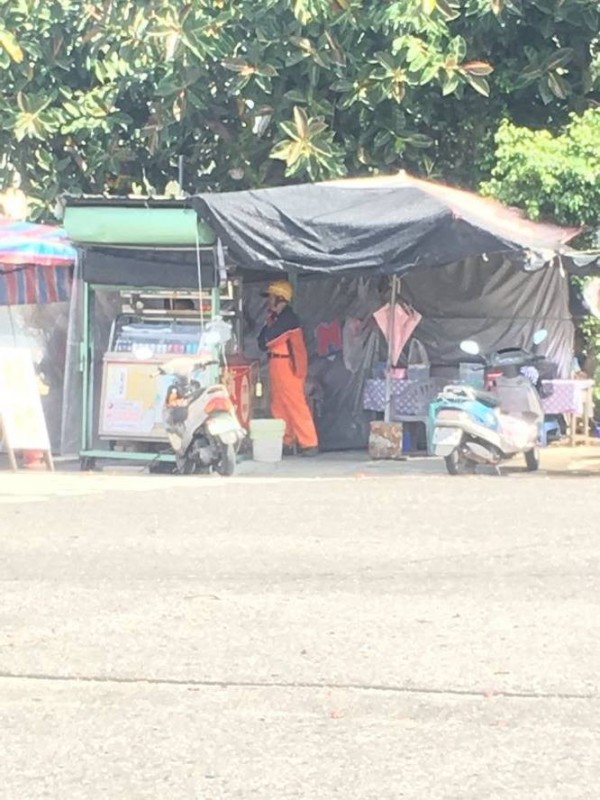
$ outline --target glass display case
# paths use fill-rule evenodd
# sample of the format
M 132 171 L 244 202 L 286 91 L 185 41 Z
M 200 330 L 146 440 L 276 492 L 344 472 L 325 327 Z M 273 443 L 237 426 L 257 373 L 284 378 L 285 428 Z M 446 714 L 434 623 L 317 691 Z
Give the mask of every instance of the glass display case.
M 139 356 L 146 359 L 157 358 L 162 361 L 165 356 L 188 354 L 197 354 L 203 347 L 203 333 L 206 327 L 199 320 L 194 323 L 186 320 L 162 318 L 154 319 L 124 314 L 118 317 L 114 322 L 108 352 L 115 355 Z
M 201 371 L 196 376 L 200 384 L 206 386 L 223 381 L 228 385 L 242 423 L 246 428 L 251 415 L 252 370 L 239 353 L 242 320 L 240 284 L 231 280 L 218 292 L 218 298 L 187 292 L 139 292 L 125 291 L 121 293 L 121 311 L 113 321 L 107 350 L 103 358 L 98 434 L 101 439 L 110 441 L 113 447 L 120 442 L 139 442 L 158 443 L 168 441 L 161 421 L 165 395 L 172 378 L 158 374 L 158 366 L 170 359 L 182 356 L 199 356 L 208 361 L 218 361 L 228 366 L 223 371 L 216 363 Z
M 159 365 L 175 357 L 201 355 L 208 360 L 218 360 L 221 350 L 214 338 L 214 320 L 188 319 L 163 315 L 159 317 L 122 313 L 113 322 L 108 351 L 104 354 L 100 406 L 99 437 L 112 442 L 126 441 L 167 442 L 162 422 L 162 411 L 165 395 L 172 378 L 158 374 Z M 219 380 L 219 366 L 210 366 L 198 375 L 199 383 L 207 385 Z M 231 347 L 231 339 L 225 347 Z

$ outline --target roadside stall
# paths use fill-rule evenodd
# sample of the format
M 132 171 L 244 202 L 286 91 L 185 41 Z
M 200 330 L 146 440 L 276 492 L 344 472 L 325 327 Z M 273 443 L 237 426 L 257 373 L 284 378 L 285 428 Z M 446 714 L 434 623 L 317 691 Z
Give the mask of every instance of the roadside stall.
M 303 324 L 311 357 L 308 381 L 322 449 L 353 449 L 367 446 L 370 422 L 378 415 L 405 423 L 414 440 L 420 438 L 423 446 L 430 400 L 446 382 L 475 374 L 458 345 L 466 338 L 476 338 L 483 350 L 527 345 L 538 327 L 549 331 L 543 352 L 554 365 L 555 378 L 570 378 L 574 328 L 568 307 L 570 250 L 566 244 L 579 230 L 530 222 L 517 211 L 477 195 L 402 174 L 387 178 L 373 178 L 222 194 L 204 194 L 189 199 L 189 204 L 216 231 L 232 258 L 250 272 L 287 273 L 296 284 L 294 306 Z M 245 299 L 248 313 L 257 331 L 263 309 L 258 290 Z
M 209 227 L 197 221 L 196 214 L 176 201 L 87 198 L 67 198 L 64 219 L 66 230 L 80 251 L 80 298 L 73 310 L 71 341 L 77 339 L 79 325 L 81 386 L 80 409 L 81 440 L 78 449 L 83 468 L 92 467 L 98 459 L 120 459 L 152 462 L 173 461 L 162 420 L 163 405 L 170 377 L 157 375 L 159 366 L 175 356 L 192 355 L 221 362 L 223 368 L 207 367 L 201 379 L 208 385 L 221 380 L 228 385 L 241 425 L 248 427 L 252 414 L 254 365 L 244 359 L 240 347 L 242 336 L 242 279 L 226 261 L 226 253 L 215 246 L 215 238 Z M 78 417 L 73 390 L 65 390 L 70 410 L 64 428 Z
M 35 363 L 42 392 L 42 403 L 52 449 L 58 451 L 60 442 L 61 420 L 68 313 L 76 251 L 60 227 L 30 223 L 0 217 L 0 346 L 7 348 L 28 349 Z

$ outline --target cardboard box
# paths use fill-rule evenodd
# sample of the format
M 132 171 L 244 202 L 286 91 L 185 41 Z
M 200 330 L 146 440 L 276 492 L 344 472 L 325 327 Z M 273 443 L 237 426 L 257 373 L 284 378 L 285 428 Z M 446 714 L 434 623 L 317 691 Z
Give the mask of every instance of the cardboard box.
M 387 423 L 382 421 L 374 421 L 370 423 L 369 448 L 369 455 L 373 460 L 392 459 L 402 460 L 403 428 L 402 423 L 394 422 Z

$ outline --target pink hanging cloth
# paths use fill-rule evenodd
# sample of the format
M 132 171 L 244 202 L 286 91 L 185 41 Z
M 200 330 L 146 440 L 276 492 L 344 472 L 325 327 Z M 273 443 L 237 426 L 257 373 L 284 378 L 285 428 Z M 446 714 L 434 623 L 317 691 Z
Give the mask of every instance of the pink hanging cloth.
M 398 304 L 394 307 L 392 337 L 393 346 L 392 353 L 392 366 L 396 366 L 401 353 L 413 332 L 421 320 L 423 316 L 414 309 Z M 376 310 L 373 315 L 378 325 L 389 344 L 390 322 L 390 305 L 389 303 Z

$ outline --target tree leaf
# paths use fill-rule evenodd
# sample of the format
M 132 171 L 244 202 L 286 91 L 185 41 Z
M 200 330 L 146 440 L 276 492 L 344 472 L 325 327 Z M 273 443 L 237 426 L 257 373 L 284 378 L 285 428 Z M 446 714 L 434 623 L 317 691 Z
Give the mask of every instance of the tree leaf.
M 157 85 L 155 91 L 156 95 L 160 97 L 168 97 L 180 91 L 182 87 L 180 79 L 176 76 L 169 74 L 162 79 Z
M 473 61 L 461 64 L 461 68 L 464 72 L 470 74 L 468 75 L 483 77 L 490 75 L 494 70 L 493 66 L 487 62 L 481 61 Z
M 465 78 L 472 88 L 480 94 L 486 97 L 489 97 L 490 91 L 490 87 L 488 82 L 486 78 L 473 74 L 466 73 Z
M 574 53 L 573 48 L 561 48 L 554 53 L 544 62 L 543 69 L 550 72 L 566 65 L 572 60 Z
M 221 63 L 224 68 L 234 72 L 241 73 L 249 67 L 249 63 L 243 58 L 236 57 L 234 58 L 223 59 Z
M 538 83 L 538 88 L 542 100 L 545 105 L 549 105 L 554 99 L 554 95 L 550 89 L 549 84 L 548 77 L 546 76 L 541 79 Z
M 571 92 L 569 84 L 559 75 L 553 72 L 548 74 L 548 85 L 552 93 L 557 97 L 561 99 L 566 99 Z
M 291 150 L 292 144 L 288 140 L 284 140 L 275 145 L 272 149 L 269 155 L 270 159 L 275 159 L 282 160 L 287 162 Z
M 302 107 L 298 106 L 294 106 L 293 112 L 294 120 L 298 133 L 301 138 L 306 138 L 309 136 L 308 119 L 305 111 Z
M 276 77 L 278 73 L 277 69 L 273 66 L 269 64 L 262 64 L 256 66 L 255 71 L 258 75 L 271 78 Z
M 316 49 L 314 45 L 311 40 L 305 37 L 291 36 L 290 38 L 290 42 L 307 54 L 312 55 L 314 54 Z
M 460 11 L 456 2 L 447 0 L 437 0 L 437 8 L 445 21 L 448 22 L 458 18 L 460 15 Z
M 446 76 L 442 83 L 442 94 L 445 96 L 449 95 L 455 92 L 458 87 L 460 82 L 457 73 L 453 73 Z
M 23 61 L 24 54 L 22 49 L 13 33 L 0 27 L 0 46 L 7 52 L 9 56 L 14 62 L 19 63 Z
M 300 103 L 305 104 L 307 100 L 305 93 L 299 89 L 293 89 L 285 93 L 284 97 L 288 100 L 296 104 Z

